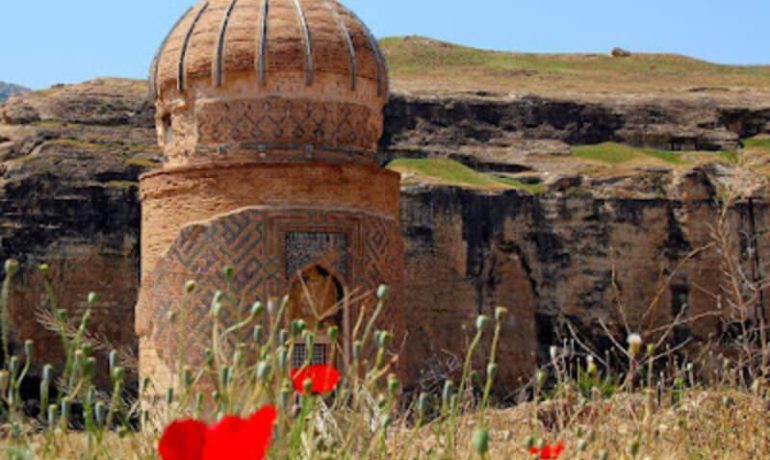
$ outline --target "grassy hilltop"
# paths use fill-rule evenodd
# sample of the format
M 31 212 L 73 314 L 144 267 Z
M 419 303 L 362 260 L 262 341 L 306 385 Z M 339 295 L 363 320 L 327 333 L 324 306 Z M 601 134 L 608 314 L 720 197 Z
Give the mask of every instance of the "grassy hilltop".
M 679 55 L 667 54 L 633 54 L 629 57 L 616 58 L 606 54 L 541 54 L 488 51 L 466 47 L 422 37 L 409 36 L 382 39 L 381 43 L 388 60 L 392 79 L 396 88 L 409 90 L 450 91 L 530 92 L 542 94 L 587 93 L 655 93 L 659 92 L 694 93 L 716 93 L 753 91 L 770 92 L 770 66 L 731 66 L 715 64 Z

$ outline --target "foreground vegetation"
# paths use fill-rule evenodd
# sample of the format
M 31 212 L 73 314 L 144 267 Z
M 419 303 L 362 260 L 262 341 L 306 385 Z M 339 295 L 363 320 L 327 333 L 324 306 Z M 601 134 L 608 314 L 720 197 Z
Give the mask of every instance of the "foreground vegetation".
M 43 367 L 39 398 L 41 411 L 30 410 L 20 392 L 34 360 L 34 343 L 26 341 L 20 354 L 15 354 L 7 327 L 8 289 L 18 265 L 8 260 L 2 294 L 3 353 L 6 365 L 0 372 L 3 449 L 8 458 L 154 459 L 159 435 L 171 421 L 192 417 L 213 423 L 227 414 L 246 416 L 269 403 L 279 410 L 269 458 L 306 459 L 442 459 L 581 458 L 585 459 L 684 458 L 757 458 L 758 453 L 770 451 L 770 402 L 767 375 L 767 343 L 749 340 L 756 332 L 746 330 L 739 349 L 746 345 L 750 351 L 719 358 L 717 367 L 681 359 L 671 348 L 659 348 L 666 335 L 646 339 L 633 333 L 626 338 L 610 337 L 617 347 L 599 356 L 572 339 L 550 349 L 550 363 L 536 371 L 519 395 L 520 405 L 507 409 L 499 407 L 494 396 L 495 377 L 505 364 L 495 357 L 502 324 L 509 312 L 500 306 L 492 317 L 478 316 L 461 373 L 450 376 L 436 393 L 405 392 L 397 377 L 398 358 L 390 352 L 392 335 L 374 327 L 390 292 L 383 286 L 376 294 L 377 301 L 358 318 L 352 336 L 352 355 L 346 358 L 338 348 L 334 364 L 346 370 L 334 392 L 325 396 L 297 393 L 289 366 L 294 347 L 301 343 L 310 349 L 321 334 L 336 344 L 340 330 L 310 331 L 303 320 L 285 321 L 285 303 L 276 299 L 242 308 L 227 289 L 216 295 L 211 305 L 212 341 L 205 345 L 204 359 L 197 364 L 180 355 L 174 366 L 177 376 L 172 388 L 157 387 L 152 380 L 142 378 L 136 398 L 126 391 L 129 372 L 117 351 L 109 354 L 111 393 L 97 391 L 95 346 L 88 334 L 90 308 L 74 323 L 58 305 L 48 284 L 49 301 L 40 315 L 60 335 L 67 359 L 58 373 L 49 364 Z M 227 308 L 244 312 L 240 322 L 223 325 L 220 319 Z M 234 274 L 227 267 L 222 275 L 225 287 Z M 491 345 L 489 356 L 476 356 L 486 343 Z M 197 288 L 191 281 L 185 288 L 189 295 Z M 92 307 L 97 297 L 90 295 L 87 303 Z M 758 343 L 760 360 L 752 347 Z

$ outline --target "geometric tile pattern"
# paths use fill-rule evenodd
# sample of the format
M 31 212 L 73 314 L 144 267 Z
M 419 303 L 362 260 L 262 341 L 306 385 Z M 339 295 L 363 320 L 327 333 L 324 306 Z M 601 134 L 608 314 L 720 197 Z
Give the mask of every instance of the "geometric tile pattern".
M 374 126 L 366 126 L 375 118 L 370 108 L 364 105 L 326 101 L 313 101 L 289 99 L 281 97 L 267 97 L 259 99 L 247 99 L 213 102 L 202 105 L 197 112 L 200 145 L 223 144 L 241 142 L 296 145 L 311 145 L 320 150 L 347 150 L 361 152 L 375 152 L 380 131 Z
M 390 285 L 395 296 L 387 308 L 393 312 L 383 316 L 384 320 L 397 323 L 400 300 L 399 293 L 403 284 L 404 251 L 400 226 L 393 219 L 357 212 L 310 209 L 281 209 L 247 208 L 236 212 L 223 215 L 205 223 L 191 224 L 183 229 L 176 240 L 143 282 L 137 310 L 137 322 L 140 335 L 150 336 L 159 356 L 169 364 L 178 354 L 178 337 L 184 337 L 187 355 L 199 354 L 210 340 L 211 322 L 207 313 L 216 290 L 225 290 L 224 269 L 227 265 L 235 270 L 231 291 L 246 309 L 255 301 L 284 296 L 296 272 L 316 264 L 335 271 L 347 289 L 360 289 L 373 293 L 381 283 Z M 179 313 L 184 297 L 184 285 L 189 280 L 195 280 L 198 287 L 188 303 L 184 314 Z M 246 312 L 233 311 L 234 305 L 226 304 L 223 314 L 223 323 L 234 323 Z M 175 324 L 169 321 L 169 314 L 178 311 Z M 181 316 L 187 319 L 183 330 L 178 329 Z M 401 324 L 382 324 L 381 327 L 402 328 Z

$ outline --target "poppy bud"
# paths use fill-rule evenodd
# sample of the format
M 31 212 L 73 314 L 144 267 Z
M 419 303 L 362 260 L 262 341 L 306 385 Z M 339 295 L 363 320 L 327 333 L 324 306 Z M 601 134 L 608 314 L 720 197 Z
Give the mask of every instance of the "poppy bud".
M 223 312 L 223 306 L 220 302 L 216 302 L 212 304 L 211 313 L 211 315 L 215 318 L 220 318 Z
M 483 331 L 487 326 L 488 325 L 490 320 L 488 319 L 490 318 L 485 315 L 479 315 L 476 320 L 476 327 L 479 332 Z
M 292 335 L 293 337 L 297 337 L 302 334 L 306 327 L 306 325 L 305 321 L 301 319 L 298 319 L 291 322 L 291 327 Z
M 116 366 L 118 367 L 115 367 L 112 373 L 112 377 L 114 382 L 123 382 L 125 378 L 125 368 L 120 366 Z
M 229 281 L 233 279 L 234 273 L 234 269 L 230 266 L 225 266 L 223 271 L 225 278 Z
M 62 309 L 57 309 L 55 313 L 55 317 L 57 321 L 62 322 L 66 321 L 67 314 L 66 310 Z
M 184 366 L 183 370 L 182 371 L 182 378 L 184 386 L 188 388 L 192 386 L 193 382 L 193 374 L 191 368 L 188 366 Z
M 63 420 L 64 420 L 66 424 L 69 420 L 71 412 L 71 400 L 68 398 L 64 398 L 61 402 L 61 416 Z
M 19 358 L 16 356 L 12 356 L 10 360 L 9 367 L 10 372 L 12 376 L 16 376 L 21 367 Z
M 444 404 L 448 404 L 449 403 L 453 393 L 454 389 L 454 383 L 450 380 L 446 380 L 443 388 L 442 395 L 442 400 Z
M 495 363 L 490 363 L 487 367 L 487 375 L 488 379 L 492 379 L 496 378 L 499 369 L 497 364 Z
M 282 375 L 286 368 L 287 363 L 288 359 L 288 350 L 283 346 L 279 346 L 276 351 L 279 371 Z
M 260 361 L 256 367 L 256 375 L 258 380 L 263 381 L 267 380 L 271 371 L 271 367 L 268 363 L 264 361 Z
M 637 356 L 641 348 L 643 342 L 641 337 L 639 334 L 633 333 L 628 336 L 627 341 L 629 347 L 628 349 L 628 353 L 632 359 Z
M 143 393 L 147 391 L 149 387 L 150 383 L 150 381 L 149 377 L 143 377 L 142 379 L 141 386 L 141 390 Z
M 165 396 L 165 403 L 168 407 L 169 406 L 173 403 L 174 399 L 174 392 L 173 388 L 168 388 L 166 389 Z
M 6 277 L 11 278 L 17 273 L 19 267 L 19 263 L 17 260 L 13 259 L 8 259 L 5 263 L 5 269 Z
M 56 422 L 57 414 L 57 405 L 53 404 L 48 405 L 47 415 L 47 419 L 49 426 L 54 426 Z
M 379 331 L 375 336 L 378 348 L 383 349 L 387 347 L 390 343 L 392 339 L 392 335 L 386 331 Z
M 33 355 L 34 349 L 34 341 L 30 339 L 29 339 L 25 341 L 24 346 L 25 355 L 27 359 L 27 360 L 31 360 Z
M 554 346 L 550 346 L 549 349 L 549 354 L 552 360 L 556 360 L 558 357 L 558 347 Z
M 86 311 L 83 316 L 81 321 L 81 325 L 83 329 L 87 329 L 89 327 L 91 319 L 91 314 L 90 310 L 86 310 Z
M 255 325 L 253 331 L 253 337 L 254 341 L 258 344 L 261 344 L 263 337 L 263 327 L 260 325 Z
M 230 383 L 231 375 L 231 368 L 228 366 L 224 366 L 220 371 L 220 382 L 223 387 L 228 387 Z
M 116 350 L 112 350 L 109 354 L 108 360 L 109 364 L 109 369 L 112 370 L 118 365 L 119 361 L 119 356 L 117 351 Z
M 281 330 L 280 330 L 278 338 L 279 338 L 279 342 L 277 343 L 284 345 L 288 343 L 289 339 L 289 334 L 287 330 L 283 329 Z
M 308 354 L 311 354 L 311 351 L 314 350 L 315 340 L 315 335 L 314 333 L 309 331 L 305 331 L 304 335 L 305 341 L 305 346 L 307 351 L 308 349 Z
M 48 383 L 46 384 L 50 385 L 52 381 L 53 368 L 52 365 L 48 364 L 43 365 L 42 376 L 42 381 Z
M 579 439 L 576 446 L 576 450 L 580 452 L 584 452 L 587 448 L 588 443 L 587 442 L 585 439 Z
M 483 386 L 479 372 L 473 369 L 470 373 L 470 379 L 472 383 L 473 386 L 479 388 Z
M 335 343 L 337 340 L 339 336 L 339 327 L 337 326 L 332 326 L 328 328 L 327 332 L 327 336 L 330 342 L 331 343 Z
M 208 347 L 205 351 L 205 356 L 204 360 L 207 367 L 213 367 L 214 363 L 214 356 L 213 351 L 209 348 Z
M 598 460 L 608 460 L 609 458 L 609 452 L 606 450 L 600 450 L 597 456 L 598 458 Z
M 243 363 L 244 359 L 244 356 L 243 345 L 239 345 L 238 349 L 233 353 L 232 362 L 233 366 L 239 366 Z
M 355 341 L 353 345 L 353 356 L 354 360 L 360 360 L 362 356 L 362 343 L 359 341 Z
M 482 457 L 486 456 L 489 449 L 490 438 L 488 430 L 478 428 L 474 430 L 473 437 L 473 446 L 477 454 Z
M 394 396 L 397 395 L 400 385 L 400 383 L 398 379 L 394 374 L 390 374 L 388 377 L 388 387 L 390 394 Z
M 97 294 L 94 292 L 89 292 L 88 296 L 87 297 L 87 302 L 89 306 L 93 306 L 96 303 L 97 299 Z
M 275 298 L 269 298 L 267 305 L 267 310 L 269 315 L 273 315 L 277 312 L 279 299 Z
M 167 319 L 169 323 L 175 323 L 177 318 L 177 312 L 172 310 L 167 313 Z
M 184 289 L 186 294 L 191 294 L 196 290 L 197 286 L 196 282 L 193 280 L 188 280 L 185 284 L 185 285 Z
M 260 302 L 258 301 L 253 304 L 251 310 L 251 316 L 253 317 L 257 317 L 261 315 L 264 311 L 264 305 Z
M 292 390 L 291 386 L 284 382 L 284 384 L 281 388 L 280 393 L 280 402 L 281 408 L 285 409 L 289 407 L 291 399 L 292 394 Z M 312 387 L 312 381 L 311 384 Z
M 89 378 L 93 378 L 96 372 L 96 367 L 97 365 L 96 358 L 92 357 L 87 357 L 84 363 L 83 372 L 85 376 Z
M 307 378 L 302 382 L 305 396 L 306 395 L 308 395 L 312 394 L 312 390 L 313 382 L 311 378 Z
M 389 286 L 383 284 L 379 286 L 377 293 L 377 299 L 381 301 L 387 301 L 390 295 L 390 290 Z
M 588 356 L 587 361 L 587 366 L 586 371 L 588 375 L 593 377 L 594 376 L 598 373 L 598 369 L 593 356 Z
M 48 278 L 50 273 L 50 268 L 48 264 L 42 263 L 44 264 L 40 264 L 39 269 L 42 275 L 46 278 Z
M 544 385 L 546 381 L 546 375 L 544 371 L 540 370 L 537 370 L 535 374 L 535 380 L 538 387 L 538 388 L 542 388 Z
M 96 422 L 100 426 L 104 426 L 106 421 L 107 411 L 105 404 L 102 402 L 97 402 L 94 409 Z

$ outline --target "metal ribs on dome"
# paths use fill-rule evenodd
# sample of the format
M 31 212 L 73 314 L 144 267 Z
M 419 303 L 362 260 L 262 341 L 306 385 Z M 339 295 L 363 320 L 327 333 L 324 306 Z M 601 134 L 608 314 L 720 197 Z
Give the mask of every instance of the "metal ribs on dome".
M 303 6 L 303 0 L 252 0 L 258 7 L 254 36 L 257 41 L 253 55 L 253 68 L 257 75 L 258 85 L 265 86 L 269 77 L 268 64 L 270 51 L 269 34 L 272 3 L 283 1 L 291 3 L 297 17 L 304 55 L 303 63 L 306 86 L 312 86 L 316 77 L 314 41 L 311 28 Z M 378 96 L 382 96 L 387 85 L 387 66 L 377 41 L 369 29 L 354 12 L 334 0 L 320 0 L 326 8 L 334 23 L 338 28 L 348 62 L 351 91 L 357 91 L 358 81 L 361 76 L 355 42 L 352 37 L 351 30 L 343 14 L 356 22 L 360 32 L 355 32 L 367 41 L 371 51 Z M 176 89 L 182 94 L 188 89 L 187 60 L 191 45 L 202 17 L 206 15 L 205 23 L 210 23 L 209 15 L 221 10 L 213 5 L 226 1 L 208 0 L 190 8 L 179 19 L 160 45 L 152 64 L 150 75 L 150 90 L 153 98 L 160 97 L 163 83 L 169 83 L 168 70 L 162 71 L 166 77 L 161 81 L 161 63 L 172 36 L 193 13 L 194 17 L 184 32 L 183 39 L 176 63 Z M 218 87 L 223 85 L 227 68 L 225 57 L 227 50 L 227 37 L 228 29 L 243 4 L 250 0 L 228 0 L 224 11 L 212 55 L 211 80 L 213 86 Z
M 357 65 L 355 48 L 347 26 L 335 6 L 328 0 L 324 0 L 327 7 L 339 24 L 348 52 L 351 75 L 351 88 L 354 92 L 357 88 Z
M 190 41 L 193 33 L 196 26 L 207 9 L 209 5 L 209 2 L 204 2 L 202 6 L 196 15 L 185 36 L 179 59 L 178 66 L 177 88 L 181 92 L 185 92 L 185 63 Z
M 223 65 L 224 49 L 227 27 L 234 8 L 238 1 L 239 0 L 232 0 L 227 9 L 221 25 L 217 44 L 213 82 L 214 86 L 221 86 L 223 82 L 222 69 Z

